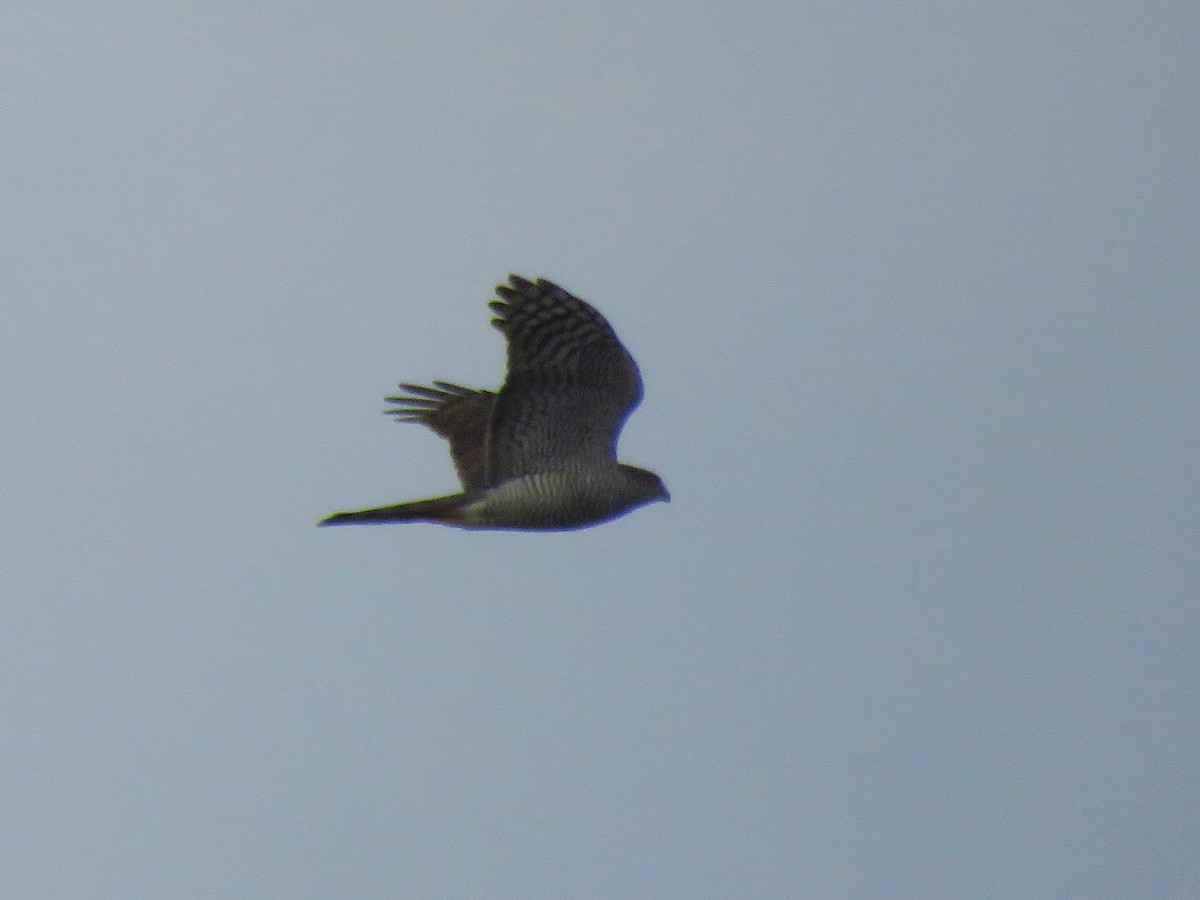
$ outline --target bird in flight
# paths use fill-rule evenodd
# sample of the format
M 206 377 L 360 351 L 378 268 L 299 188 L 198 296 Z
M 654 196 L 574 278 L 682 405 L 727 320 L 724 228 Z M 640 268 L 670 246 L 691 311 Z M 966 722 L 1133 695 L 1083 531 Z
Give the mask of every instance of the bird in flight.
M 488 304 L 496 316 L 491 321 L 507 340 L 507 379 L 498 391 L 468 388 L 436 380 L 429 386 L 401 383 L 401 394 L 385 399 L 396 406 L 385 411 L 400 421 L 423 423 L 447 441 L 463 489 L 460 493 L 384 507 L 334 514 L 317 524 L 328 525 L 423 521 L 471 529 L 550 531 L 578 529 L 609 521 L 649 502 L 671 499 L 661 479 L 653 472 L 616 461 L 616 445 L 622 425 L 642 398 L 643 386 L 637 366 L 604 317 L 589 304 L 546 279 L 531 281 L 511 274 L 508 285 L 497 286 L 498 299 Z

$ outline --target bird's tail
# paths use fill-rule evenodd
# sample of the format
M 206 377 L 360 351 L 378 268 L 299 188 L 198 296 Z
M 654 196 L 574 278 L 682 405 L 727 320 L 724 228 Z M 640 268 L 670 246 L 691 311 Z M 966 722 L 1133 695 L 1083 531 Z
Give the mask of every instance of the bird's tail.
M 351 524 L 375 524 L 393 522 L 425 521 L 460 526 L 464 524 L 463 512 L 471 499 L 464 493 L 390 506 L 335 514 L 319 522 L 319 526 Z

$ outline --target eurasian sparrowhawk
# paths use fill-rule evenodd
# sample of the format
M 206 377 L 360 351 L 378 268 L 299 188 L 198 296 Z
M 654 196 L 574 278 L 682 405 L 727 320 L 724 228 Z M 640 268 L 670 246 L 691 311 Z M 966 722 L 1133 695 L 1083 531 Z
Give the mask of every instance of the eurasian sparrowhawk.
M 492 324 L 504 334 L 508 345 L 507 379 L 497 393 L 436 380 L 431 387 L 401 383 L 402 395 L 385 398 L 396 406 L 386 411 L 401 421 L 421 422 L 447 440 L 464 491 L 453 495 L 330 516 L 319 525 L 423 521 L 474 529 L 563 530 L 582 528 L 610 520 L 648 502 L 671 499 L 661 479 L 652 472 L 616 461 L 616 444 L 623 423 L 642 398 L 642 383 L 636 364 L 604 317 L 587 303 L 545 279 L 532 282 L 512 274 L 507 285 L 498 285 Z

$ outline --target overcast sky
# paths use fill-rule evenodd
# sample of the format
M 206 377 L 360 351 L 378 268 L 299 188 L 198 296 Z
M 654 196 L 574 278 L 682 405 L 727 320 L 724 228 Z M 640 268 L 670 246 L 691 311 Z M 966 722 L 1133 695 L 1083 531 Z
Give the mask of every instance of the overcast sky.
M 0 277 L 5 307 L 1 397 L 0 868 L 9 897 L 584 898 L 1179 898 L 1200 896 L 1200 116 L 1200 8 L 1193 2 L 847 3 L 647 3 L 632 6 L 525 2 L 15 5 L 0 27 Z M 659 471 L 675 498 L 598 528 L 570 534 L 473 533 L 427 525 L 316 529 L 328 513 L 450 492 L 456 481 L 442 440 L 379 414 L 397 380 L 498 385 L 505 351 L 484 304 L 509 272 L 552 278 L 602 309 L 640 364 L 647 393 L 621 440 L 621 459 Z

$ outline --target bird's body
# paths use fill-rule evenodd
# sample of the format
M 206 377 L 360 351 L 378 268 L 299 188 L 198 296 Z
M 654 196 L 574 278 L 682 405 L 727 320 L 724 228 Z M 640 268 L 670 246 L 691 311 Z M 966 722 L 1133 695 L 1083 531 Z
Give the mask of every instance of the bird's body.
M 493 323 L 508 340 L 508 375 L 498 393 L 435 381 L 432 387 L 402 383 L 404 394 L 386 399 L 398 406 L 387 411 L 402 421 L 420 422 L 447 439 L 464 491 L 459 494 L 329 516 L 321 525 L 424 521 L 475 529 L 568 530 L 599 524 L 654 500 L 669 500 L 669 494 L 655 473 L 618 462 L 614 453 L 621 426 L 641 398 L 642 386 L 638 368 L 605 319 L 589 305 L 545 279 L 533 283 L 514 275 L 507 286 L 498 286 Z

